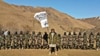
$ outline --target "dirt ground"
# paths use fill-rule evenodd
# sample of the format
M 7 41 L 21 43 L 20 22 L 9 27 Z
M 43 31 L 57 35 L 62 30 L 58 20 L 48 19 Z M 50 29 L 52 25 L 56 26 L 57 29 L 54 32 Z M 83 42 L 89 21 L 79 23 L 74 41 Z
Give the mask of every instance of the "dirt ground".
M 0 56 L 55 56 L 57 55 L 54 55 L 54 53 L 51 55 L 48 54 L 48 50 L 46 49 L 40 50 L 42 49 L 29 49 L 21 50 L 15 49 L 17 50 L 0 50 Z M 65 50 L 60 50 L 58 51 L 58 55 L 57 56 L 100 56 L 100 49 L 99 51 L 93 50 L 76 50 L 72 49 L 72 50 L 67 49 Z

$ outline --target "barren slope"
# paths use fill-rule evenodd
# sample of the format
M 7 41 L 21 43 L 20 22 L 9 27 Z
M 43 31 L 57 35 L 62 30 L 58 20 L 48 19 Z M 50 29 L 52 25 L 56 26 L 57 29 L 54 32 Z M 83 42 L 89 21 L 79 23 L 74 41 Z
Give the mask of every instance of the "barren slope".
M 88 18 L 81 20 L 85 22 L 93 25 L 95 26 L 97 26 L 90 31 L 96 32 L 100 32 L 100 18 L 98 17 L 90 17 L 92 18 Z
M 35 19 L 33 17 L 36 12 L 45 11 L 47 11 L 48 15 L 48 19 L 50 27 L 49 28 L 49 29 L 54 28 L 58 31 L 56 32 L 60 32 L 62 33 L 64 31 L 74 31 L 72 30 L 76 31 L 75 30 L 77 31 L 81 29 L 81 30 L 84 29 L 90 29 L 94 27 L 93 25 L 86 23 L 83 22 L 79 20 L 77 20 L 70 16 L 66 14 L 60 12 L 52 8 L 35 7 L 25 6 L 20 6 L 10 5 L 1 1 L 0 2 L 0 24 L 2 29 L 3 27 L 3 30 L 6 29 L 13 31 L 21 31 L 19 30 L 28 31 L 34 31 L 34 30 L 38 32 L 39 31 L 47 31 L 46 29 L 42 29 L 39 22 Z

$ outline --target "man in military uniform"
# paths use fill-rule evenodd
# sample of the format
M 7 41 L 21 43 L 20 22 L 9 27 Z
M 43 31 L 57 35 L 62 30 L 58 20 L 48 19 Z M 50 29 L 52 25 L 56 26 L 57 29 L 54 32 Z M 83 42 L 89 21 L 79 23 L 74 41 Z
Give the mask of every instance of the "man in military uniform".
M 100 33 L 98 32 L 96 36 L 96 49 L 98 50 L 100 47 Z
M 41 32 L 38 32 L 36 39 L 37 45 L 37 49 L 42 48 L 43 42 L 43 38 Z
M 43 36 L 43 48 L 48 48 L 48 35 L 46 31 Z
M 68 48 L 72 49 L 73 47 L 73 35 L 72 37 L 71 32 L 69 32 L 68 37 Z
M 17 38 L 17 48 L 19 49 L 23 49 L 23 43 L 24 35 L 22 31 L 20 31 L 19 35 L 16 31 L 15 35 L 17 36 L 16 40 Z
M 68 37 L 65 31 L 63 35 L 61 38 L 61 45 L 63 49 L 68 48 Z
M 83 37 L 83 49 L 87 49 L 88 47 L 88 38 L 86 32 L 84 32 Z
M 56 45 L 57 51 L 60 49 L 61 49 L 61 34 L 58 34 L 57 41 L 57 47 Z
M 31 35 L 32 41 L 32 48 L 36 48 L 36 43 L 37 45 L 36 40 L 36 35 L 34 30 Z
M 9 49 L 11 46 L 11 35 L 9 30 L 6 36 L 5 34 L 5 49 Z
M 27 48 L 29 48 L 29 42 L 28 44 L 30 36 L 29 31 L 27 31 L 24 36 L 24 46 L 25 50 Z
M 74 31 L 73 34 L 73 40 L 72 41 L 74 50 L 75 49 L 77 49 L 78 43 L 77 41 L 78 39 L 77 35 Z
M 2 34 L 2 30 L 0 33 L 0 48 L 1 50 L 4 46 L 4 35 Z
M 91 32 L 89 36 L 89 48 L 92 49 L 94 48 L 94 34 Z
M 18 47 L 18 34 L 19 33 L 15 32 L 12 38 L 12 43 L 11 44 L 13 49 L 17 49 Z
M 17 32 L 16 32 L 12 35 L 11 40 L 11 49 L 15 49 L 14 48 L 15 42 L 14 44 L 15 35 L 17 35 Z M 16 38 L 16 40 L 17 40 L 17 39 Z
M 48 40 L 49 46 L 49 55 L 51 55 L 52 51 L 53 49 L 56 56 L 57 54 L 57 48 L 56 50 L 57 42 L 57 38 L 58 38 L 57 34 L 54 29 L 51 29 L 51 33 L 50 31 Z
M 79 32 L 78 39 L 78 48 L 81 48 L 82 50 L 83 46 L 83 39 L 82 32 Z

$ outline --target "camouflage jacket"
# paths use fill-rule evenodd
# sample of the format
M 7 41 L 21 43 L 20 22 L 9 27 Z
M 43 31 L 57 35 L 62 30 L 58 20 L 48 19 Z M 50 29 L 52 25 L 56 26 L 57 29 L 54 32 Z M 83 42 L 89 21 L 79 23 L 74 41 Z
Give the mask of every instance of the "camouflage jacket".
M 54 33 L 54 34 L 53 38 L 51 33 L 49 33 L 49 39 L 48 37 L 49 41 L 49 44 L 57 44 L 57 37 L 58 39 L 57 33 Z
M 100 35 L 97 35 L 96 38 L 96 42 L 100 41 Z

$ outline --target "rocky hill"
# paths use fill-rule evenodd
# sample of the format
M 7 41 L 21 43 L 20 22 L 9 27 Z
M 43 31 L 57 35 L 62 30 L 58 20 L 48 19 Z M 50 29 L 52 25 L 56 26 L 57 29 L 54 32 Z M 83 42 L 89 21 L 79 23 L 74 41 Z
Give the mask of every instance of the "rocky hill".
M 77 20 L 73 17 L 69 15 L 58 11 L 50 7 L 46 8 L 47 7 L 39 7 L 23 6 L 11 5 L 2 1 L 3 0 L 0 0 L 0 28 L 3 30 L 7 29 L 8 30 L 13 31 L 11 32 L 16 31 L 21 31 L 19 30 L 26 31 L 37 31 L 35 32 L 42 31 L 47 31 L 47 29 L 43 28 L 45 29 L 42 29 L 39 22 L 35 19 L 33 17 L 36 12 L 46 11 L 48 15 L 49 29 L 50 30 L 52 28 L 56 29 L 56 31 L 61 33 L 65 31 L 75 31 L 86 30 L 94 28 L 95 26 L 92 25 L 79 20 Z
M 82 21 L 93 25 L 95 26 L 97 26 L 89 31 L 97 32 L 100 32 L 100 16 L 96 17 L 93 17 L 81 19 Z

